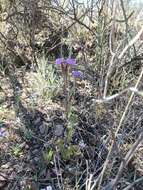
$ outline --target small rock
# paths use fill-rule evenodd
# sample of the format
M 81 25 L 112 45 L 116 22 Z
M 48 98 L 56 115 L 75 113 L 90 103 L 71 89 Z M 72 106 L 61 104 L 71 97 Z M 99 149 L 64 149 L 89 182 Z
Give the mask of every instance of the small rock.
M 47 186 L 46 189 L 47 190 L 52 190 L 52 187 L 51 186 Z
M 27 150 L 29 149 L 29 145 L 27 143 L 25 146 L 26 151 Z
M 55 136 L 60 137 L 63 135 L 64 131 L 64 126 L 62 125 L 56 125 L 55 127 L 55 131 L 54 132 Z
M 46 131 L 46 125 L 40 125 L 39 128 L 41 134 L 44 134 Z
M 10 167 L 10 163 L 8 161 L 8 163 L 1 165 L 1 169 L 8 169 Z

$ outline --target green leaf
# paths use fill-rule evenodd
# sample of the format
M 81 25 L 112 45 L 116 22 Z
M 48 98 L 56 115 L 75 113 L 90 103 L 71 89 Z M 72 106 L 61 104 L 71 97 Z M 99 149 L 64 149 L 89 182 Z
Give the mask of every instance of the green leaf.
M 50 163 L 52 160 L 54 152 L 52 149 L 49 149 L 48 151 L 43 154 L 43 156 L 46 162 Z

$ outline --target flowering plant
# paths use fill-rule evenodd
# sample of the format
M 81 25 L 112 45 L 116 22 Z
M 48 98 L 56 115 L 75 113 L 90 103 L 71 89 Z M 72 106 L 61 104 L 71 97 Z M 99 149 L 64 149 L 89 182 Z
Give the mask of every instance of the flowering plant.
M 72 93 L 72 89 L 70 92 L 68 88 L 69 87 L 68 82 L 69 82 L 70 70 L 72 70 L 71 72 L 71 76 L 74 77 L 74 85 L 73 89 L 75 92 L 75 88 L 76 78 L 80 78 L 80 79 L 82 78 L 82 74 L 81 71 L 73 70 L 72 71 L 74 65 L 74 69 L 77 64 L 76 63 L 76 59 L 68 58 L 67 59 L 61 58 L 57 58 L 55 62 L 56 64 L 61 66 L 61 68 L 64 80 L 64 91 L 66 94 L 65 108 L 67 117 L 68 117 L 69 109 L 70 111 L 69 107 L 71 106 L 69 106 L 71 101 L 70 100 L 72 99 L 73 93 L 70 94 L 71 91 Z
M 62 58 L 58 58 L 57 60 L 56 58 L 56 63 L 57 65 L 61 65 L 61 69 L 63 74 L 65 77 L 65 81 L 63 82 L 67 83 L 67 79 L 69 72 L 69 70 L 70 66 L 77 65 L 76 62 L 76 60 L 71 58 L 64 59 Z M 76 78 L 81 78 L 82 77 L 82 73 L 79 71 L 74 70 L 73 72 L 72 70 L 72 76 Z

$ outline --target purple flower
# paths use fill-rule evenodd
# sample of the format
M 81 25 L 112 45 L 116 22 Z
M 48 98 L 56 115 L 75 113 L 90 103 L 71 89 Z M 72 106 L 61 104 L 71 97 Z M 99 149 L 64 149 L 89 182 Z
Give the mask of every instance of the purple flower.
M 67 58 L 69 59 L 65 59 L 67 60 L 65 61 L 67 64 L 74 65 L 76 64 L 76 60 L 71 58 Z
M 72 76 L 76 78 L 82 78 L 82 72 L 80 71 L 72 71 Z
M 58 64 L 62 64 L 64 61 L 64 59 L 62 58 L 57 58 L 55 63 Z
M 58 64 L 62 64 L 63 63 L 71 65 L 75 65 L 76 64 L 76 60 L 71 58 L 67 58 L 65 61 L 63 58 L 57 58 L 55 63 Z

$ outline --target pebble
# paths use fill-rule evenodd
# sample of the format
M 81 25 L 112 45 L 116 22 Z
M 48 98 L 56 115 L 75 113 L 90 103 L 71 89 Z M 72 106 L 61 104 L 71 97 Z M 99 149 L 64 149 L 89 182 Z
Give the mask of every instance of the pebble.
M 55 131 L 54 132 L 55 136 L 60 137 L 63 135 L 64 131 L 64 126 L 62 125 L 56 125 L 55 127 Z
M 2 165 L 1 164 L 1 169 L 8 169 L 10 166 L 10 162 L 7 163 Z
M 47 190 L 52 190 L 52 187 L 51 186 L 47 186 L 46 189 Z
M 43 134 L 46 132 L 46 125 L 43 124 L 39 126 L 40 133 Z

